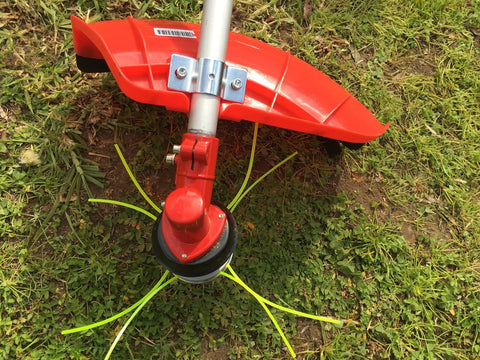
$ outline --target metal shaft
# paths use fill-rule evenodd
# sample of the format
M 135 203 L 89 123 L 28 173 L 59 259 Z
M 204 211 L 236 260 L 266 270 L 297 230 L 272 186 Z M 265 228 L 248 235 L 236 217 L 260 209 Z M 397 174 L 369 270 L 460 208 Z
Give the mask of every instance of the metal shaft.
M 197 56 L 198 59 L 210 59 L 225 62 L 233 4 L 233 0 L 205 0 L 203 9 L 200 34 L 199 45 Z M 215 136 L 217 127 L 220 104 L 220 98 L 213 95 L 198 93 L 194 93 L 192 96 L 188 127 L 188 132 L 201 134 L 211 136 Z

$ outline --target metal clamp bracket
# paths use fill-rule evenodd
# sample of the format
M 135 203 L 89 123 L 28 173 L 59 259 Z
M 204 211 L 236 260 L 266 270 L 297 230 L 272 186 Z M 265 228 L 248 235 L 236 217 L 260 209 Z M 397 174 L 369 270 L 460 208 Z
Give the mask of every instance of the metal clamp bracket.
M 247 78 L 247 71 L 243 69 L 227 66 L 221 61 L 210 59 L 202 58 L 198 60 L 181 55 L 173 54 L 171 59 L 168 82 L 168 88 L 174 90 L 191 93 L 200 93 L 213 95 L 232 102 L 243 102 L 244 100 Z

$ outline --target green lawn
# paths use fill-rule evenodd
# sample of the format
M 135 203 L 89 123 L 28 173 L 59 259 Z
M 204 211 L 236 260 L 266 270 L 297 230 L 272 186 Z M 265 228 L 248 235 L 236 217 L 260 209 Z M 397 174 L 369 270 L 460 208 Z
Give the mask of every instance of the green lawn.
M 287 50 L 318 68 L 350 91 L 384 123 L 392 122 L 386 135 L 355 152 L 345 148 L 341 157 L 329 158 L 320 139 L 313 136 L 260 126 L 252 182 L 295 151 L 299 154 L 258 184 L 234 210 L 241 236 L 231 266 L 254 291 L 271 301 L 304 312 L 345 320 L 341 327 L 271 310 L 300 359 L 480 359 L 480 0 L 253 1 L 237 0 L 232 24 L 235 30 Z M 163 157 L 186 129 L 186 116 L 131 101 L 121 93 L 111 75 L 82 75 L 76 68 L 69 18 L 72 14 L 95 21 L 133 16 L 200 22 L 201 3 L 195 1 L 17 0 L 0 3 L 0 359 L 102 359 L 128 317 L 82 333 L 62 335 L 61 331 L 107 318 L 131 306 L 152 289 L 164 272 L 151 253 L 150 236 L 153 220 L 137 211 L 117 206 L 87 202 L 90 197 L 123 201 L 154 212 L 135 188 L 116 153 L 114 144 L 118 143 L 139 183 L 158 205 L 173 188 L 174 170 L 163 163 Z M 115 349 L 111 359 L 286 359 L 290 357 L 281 337 L 260 304 L 240 286 L 221 277 L 212 283 L 195 286 L 176 281 L 161 291 L 136 316 Z M 214 197 L 227 204 L 240 188 L 246 172 L 253 131 L 253 124 L 220 122 L 218 133 L 221 143 Z

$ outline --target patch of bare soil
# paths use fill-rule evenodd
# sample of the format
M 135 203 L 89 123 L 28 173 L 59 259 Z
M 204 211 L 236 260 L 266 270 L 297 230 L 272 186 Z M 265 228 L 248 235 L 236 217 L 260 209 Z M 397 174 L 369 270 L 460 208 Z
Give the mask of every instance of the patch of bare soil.
M 362 206 L 368 214 L 370 218 L 380 223 L 384 223 L 389 220 L 395 225 L 399 225 L 403 236 L 409 245 L 415 246 L 417 242 L 417 232 L 411 223 L 407 220 L 409 217 L 405 209 L 395 209 L 388 200 L 382 185 L 382 176 L 379 174 L 371 176 L 353 173 L 346 168 L 340 176 L 338 180 L 337 189 L 338 193 L 345 192 L 355 198 L 356 203 Z
M 297 334 L 293 340 L 293 347 L 298 356 L 297 355 L 297 359 L 304 359 L 303 352 L 311 353 L 312 349 L 320 349 L 324 345 L 324 341 L 327 342 L 331 339 L 327 338 L 323 338 L 320 325 L 317 323 L 304 319 L 297 319 Z M 326 332 L 324 336 L 328 337 L 330 333 Z
M 394 83 L 400 82 L 403 79 L 418 75 L 433 78 L 435 75 L 437 70 L 439 58 L 437 53 L 440 52 L 434 46 L 423 51 L 423 55 L 419 58 L 418 53 L 419 49 L 413 49 L 406 55 L 401 57 L 401 60 L 393 59 L 388 62 L 386 68 L 385 75 L 392 78 Z
M 480 28 L 471 28 L 470 30 L 472 33 L 474 37 L 474 43 L 476 47 L 480 50 Z
M 404 205 L 403 207 L 396 206 L 389 201 L 383 185 L 383 178 L 381 174 L 365 175 L 352 172 L 346 166 L 344 172 L 338 177 L 335 189 L 338 193 L 346 192 L 350 197 L 355 199 L 355 202 L 363 207 L 371 220 L 380 223 L 384 223 L 390 220 L 391 224 L 395 226 L 399 226 L 402 235 L 407 243 L 413 247 L 417 246 L 419 235 L 424 234 L 429 237 L 433 238 L 446 239 L 450 238 L 445 222 L 437 213 L 433 212 L 424 215 L 421 221 L 421 230 L 419 230 L 415 220 L 417 217 L 417 204 Z
M 210 349 L 208 344 L 208 340 L 209 339 L 205 338 L 202 340 L 201 349 L 201 353 L 200 358 L 203 360 L 216 360 L 229 359 L 229 346 L 227 342 L 223 342 L 221 346 L 216 349 Z

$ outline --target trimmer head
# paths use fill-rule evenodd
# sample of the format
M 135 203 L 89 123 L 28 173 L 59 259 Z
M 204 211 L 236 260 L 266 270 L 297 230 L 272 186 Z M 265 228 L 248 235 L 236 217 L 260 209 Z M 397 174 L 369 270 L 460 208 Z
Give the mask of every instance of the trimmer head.
M 157 220 L 152 231 L 152 242 L 153 250 L 159 262 L 172 273 L 188 283 L 204 283 L 213 280 L 231 261 L 236 245 L 238 233 L 236 221 L 228 209 L 223 205 L 217 202 L 212 202 L 212 206 L 219 208 L 226 216 L 227 220 L 224 225 L 223 230 L 219 238 L 207 253 L 190 263 L 182 263 L 175 257 L 169 248 L 165 240 L 162 229 L 162 216 Z

